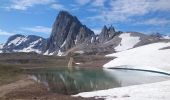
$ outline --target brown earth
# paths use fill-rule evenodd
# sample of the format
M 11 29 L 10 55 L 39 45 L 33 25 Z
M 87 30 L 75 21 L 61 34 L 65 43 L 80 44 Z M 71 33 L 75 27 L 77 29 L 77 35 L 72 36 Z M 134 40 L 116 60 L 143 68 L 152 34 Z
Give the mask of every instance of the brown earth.
M 28 78 L 22 80 L 20 80 L 13 83 L 1 86 L 0 87 L 0 100 L 94 100 L 94 98 L 87 98 L 85 99 L 86 98 L 76 97 L 72 97 L 68 95 L 59 94 L 55 93 L 52 93 L 48 92 L 44 85 L 43 85 L 32 80 Z

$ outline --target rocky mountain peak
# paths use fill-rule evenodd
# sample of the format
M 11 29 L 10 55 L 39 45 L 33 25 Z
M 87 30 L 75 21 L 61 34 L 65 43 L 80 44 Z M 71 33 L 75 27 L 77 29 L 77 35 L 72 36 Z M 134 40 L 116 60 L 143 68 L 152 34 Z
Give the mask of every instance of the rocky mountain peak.
M 52 28 L 52 32 L 47 44 L 46 50 L 46 54 L 62 54 L 60 53 L 64 52 L 78 44 L 80 44 L 86 41 L 88 39 L 86 38 L 91 38 L 94 34 L 94 32 L 92 31 L 80 22 L 77 18 L 78 17 L 73 16 L 69 13 L 65 11 L 60 11 L 57 17 L 55 22 L 54 23 Z M 89 40 L 90 42 L 90 39 Z
M 106 24 L 102 29 L 101 33 L 99 35 L 99 39 L 98 37 L 99 41 L 100 42 L 102 42 L 100 43 L 105 42 L 113 38 L 116 34 L 115 35 L 116 32 L 113 26 L 111 26 L 108 28 L 107 28 Z
M 101 34 L 107 34 L 108 32 L 107 33 L 108 29 L 106 25 L 104 25 L 104 27 L 102 29 Z
M 114 27 L 111 25 L 108 30 L 109 30 L 110 33 L 112 33 L 116 32 Z

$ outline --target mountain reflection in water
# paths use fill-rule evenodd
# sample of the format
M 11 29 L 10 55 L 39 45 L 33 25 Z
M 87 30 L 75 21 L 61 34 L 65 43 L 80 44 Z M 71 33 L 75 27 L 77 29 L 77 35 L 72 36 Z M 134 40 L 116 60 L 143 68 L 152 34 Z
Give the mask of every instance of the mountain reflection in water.
M 31 75 L 32 75 L 32 77 L 39 82 L 44 83 L 42 84 L 46 85 L 50 92 L 57 93 L 66 94 L 70 95 L 71 94 L 77 94 L 77 93 L 90 91 L 107 89 L 112 88 L 126 86 L 141 84 L 148 83 L 157 82 L 166 80 L 170 79 L 170 77 L 169 76 L 157 73 L 142 71 L 122 70 L 104 69 L 84 68 L 75 68 L 71 70 L 65 67 L 66 68 L 53 68 L 35 69 L 27 70 L 27 73 Z
M 109 76 L 101 69 L 95 69 L 89 68 L 91 69 L 85 68 L 81 68 L 75 69 L 71 71 L 66 68 L 58 68 L 56 69 L 45 69 L 29 70 L 28 74 L 29 73 L 30 74 L 39 81 L 43 83 L 47 86 L 50 91 L 55 93 L 70 94 L 76 94 L 76 93 L 89 91 L 105 89 L 117 87 L 119 87 L 122 85 L 116 79 L 116 78 Z

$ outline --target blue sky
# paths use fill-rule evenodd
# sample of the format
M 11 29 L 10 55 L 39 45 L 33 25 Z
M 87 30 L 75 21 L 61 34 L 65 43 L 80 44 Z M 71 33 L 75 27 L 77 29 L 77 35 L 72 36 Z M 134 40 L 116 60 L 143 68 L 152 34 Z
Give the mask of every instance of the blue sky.
M 41 36 L 47 38 L 50 36 L 51 28 L 59 11 L 61 10 L 65 10 L 78 17 L 81 22 L 91 28 L 95 33 L 99 33 L 104 25 L 108 26 L 113 25 L 117 30 L 126 31 L 135 31 L 142 32 L 147 34 L 149 33 L 158 32 L 162 34 L 170 35 L 170 0 L 1 0 L 0 3 L 0 43 L 4 43 L 10 35 L 17 34 L 32 35 L 32 34 Z

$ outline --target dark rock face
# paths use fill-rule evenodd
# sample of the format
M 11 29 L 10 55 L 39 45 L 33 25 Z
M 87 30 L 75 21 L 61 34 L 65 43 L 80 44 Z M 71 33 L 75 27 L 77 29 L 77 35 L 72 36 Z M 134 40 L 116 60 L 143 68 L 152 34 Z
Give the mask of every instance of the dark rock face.
M 157 38 L 162 38 L 164 36 L 162 34 L 158 33 L 153 33 L 149 36 Z
M 111 39 L 116 35 L 117 35 L 117 33 L 114 28 L 115 27 L 110 26 L 108 29 L 106 26 L 104 26 L 101 33 L 100 34 L 98 39 L 100 43 L 101 42 L 102 43 L 107 41 Z
M 43 38 L 38 36 L 32 35 L 26 36 L 18 34 L 16 35 L 14 35 L 10 37 L 3 47 L 3 52 L 5 53 L 20 52 L 31 52 L 42 53 L 44 48 L 45 48 L 46 43 L 46 39 Z
M 59 50 L 60 52 L 64 52 L 73 47 L 76 45 L 86 42 L 87 44 L 89 41 L 91 37 L 94 36 L 94 32 L 92 31 L 84 25 L 82 25 L 80 21 L 74 16 L 70 15 L 68 12 L 64 11 L 60 11 L 59 14 L 56 19 L 52 28 L 52 32 L 47 44 L 46 51 L 49 53 L 47 54 L 51 53 L 58 54 Z

